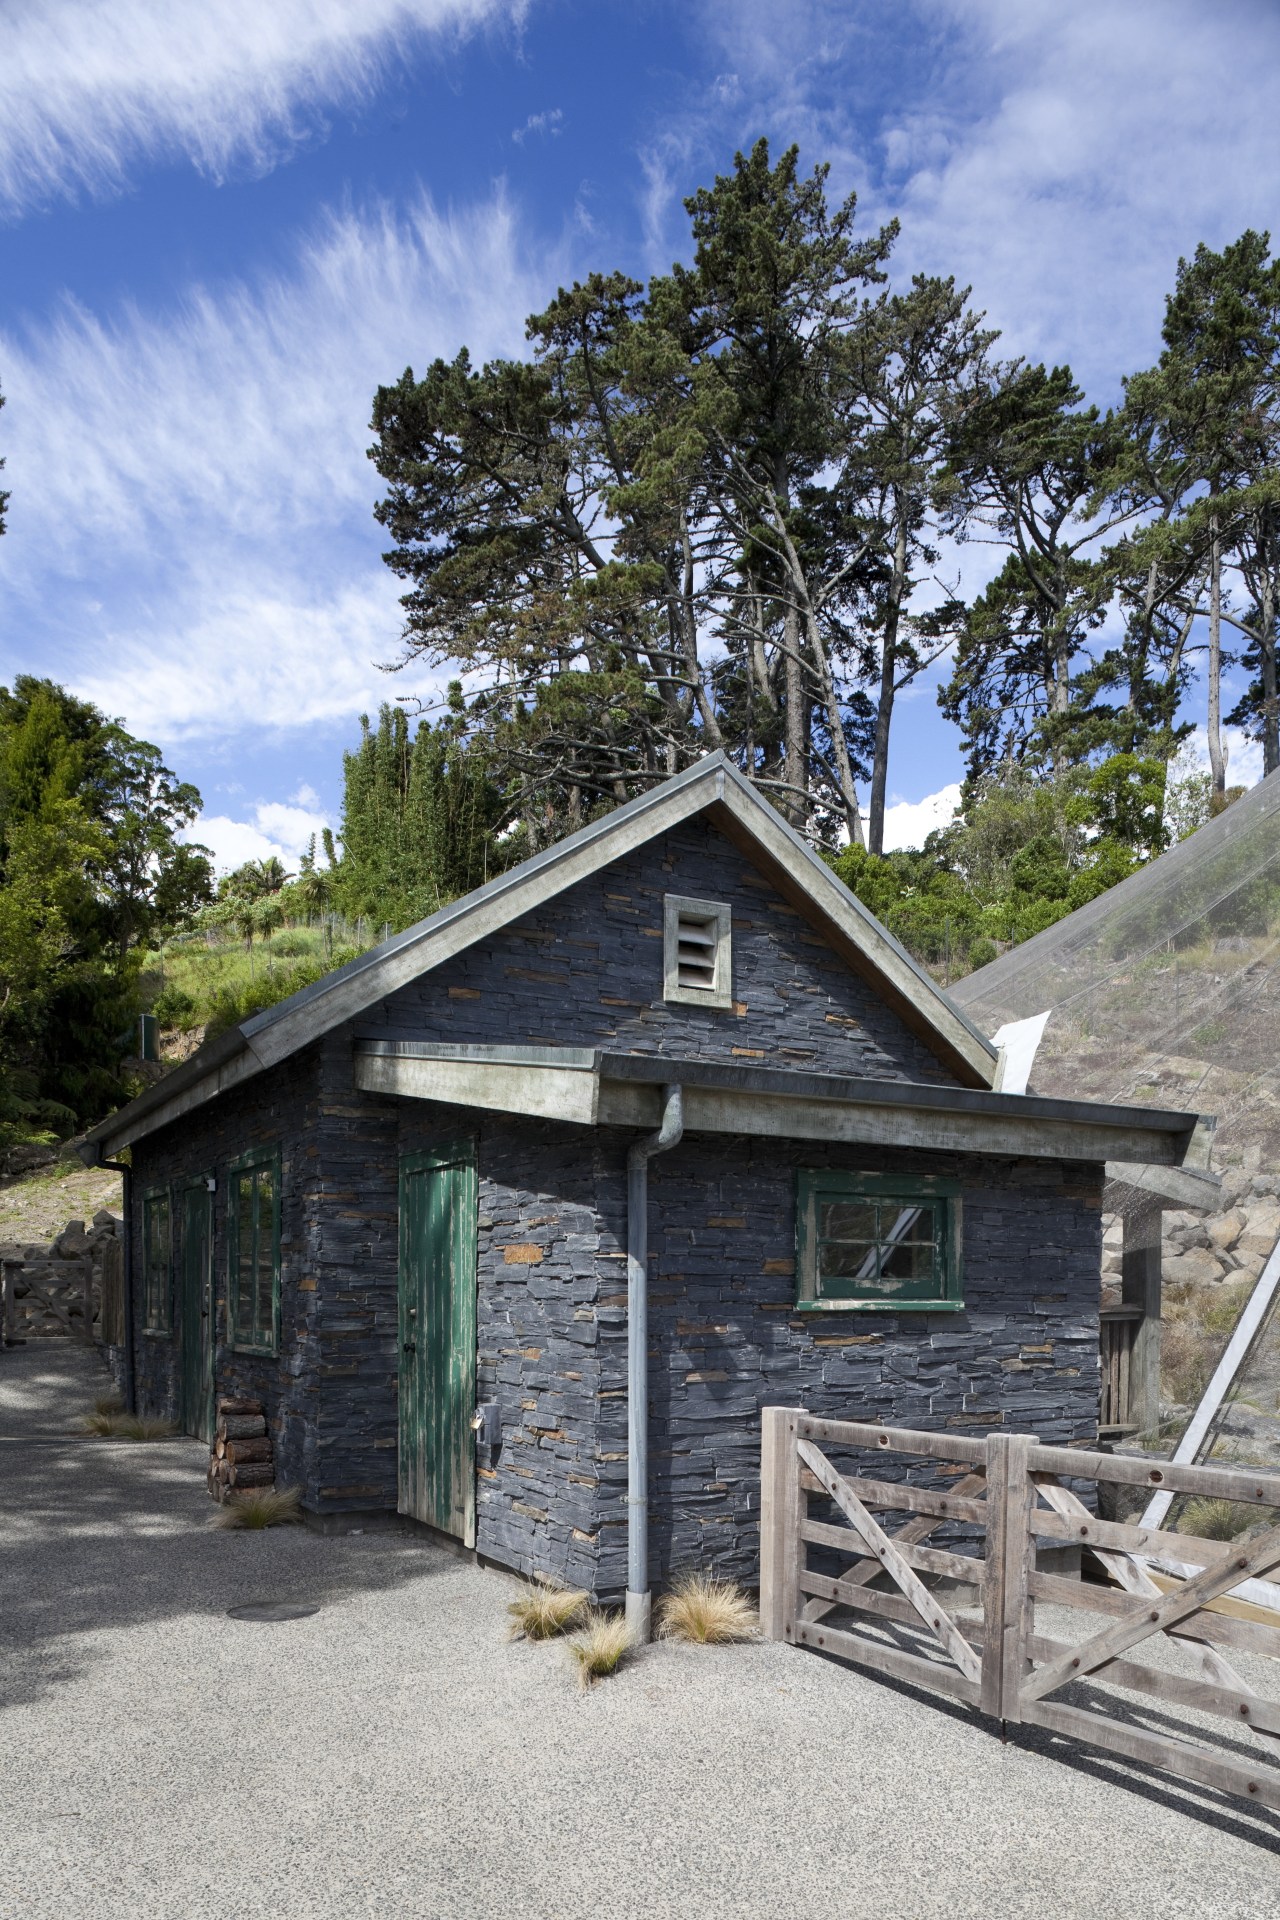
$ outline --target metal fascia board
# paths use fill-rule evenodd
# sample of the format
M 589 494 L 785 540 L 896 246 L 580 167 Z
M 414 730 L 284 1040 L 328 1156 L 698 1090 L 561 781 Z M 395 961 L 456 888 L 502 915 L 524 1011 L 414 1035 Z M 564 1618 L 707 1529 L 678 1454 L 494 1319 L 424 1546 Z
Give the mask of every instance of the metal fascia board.
M 1191 1113 L 1061 1100 L 1043 1096 L 1005 1095 L 981 1090 L 926 1083 L 853 1078 L 792 1070 L 601 1051 L 600 1068 L 604 1078 L 656 1083 L 667 1079 L 737 1092 L 797 1099 L 823 1099 L 851 1105 L 897 1106 L 938 1113 L 969 1113 L 1031 1126 L 1048 1121 L 1083 1126 L 1141 1129 L 1191 1137 L 1200 1117 Z
M 1030 1128 L 1012 1115 L 931 1110 L 921 1107 L 762 1095 L 721 1087 L 684 1085 L 686 1133 L 746 1134 L 904 1147 L 924 1151 L 947 1151 L 1100 1165 L 1113 1155 L 1154 1164 L 1175 1164 L 1176 1149 L 1167 1132 L 1075 1125 L 1066 1121 L 1044 1121 Z M 601 1114 L 611 1112 L 610 1084 L 602 1083 Z

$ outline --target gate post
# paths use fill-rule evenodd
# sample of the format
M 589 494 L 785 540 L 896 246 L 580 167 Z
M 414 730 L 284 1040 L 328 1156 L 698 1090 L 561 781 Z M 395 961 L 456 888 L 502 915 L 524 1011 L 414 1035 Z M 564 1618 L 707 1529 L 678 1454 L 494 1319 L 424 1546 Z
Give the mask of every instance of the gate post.
M 1020 1686 L 1027 1662 L 1032 1616 L 1029 1580 L 1035 1549 L 1030 1517 L 1036 1493 L 1028 1471 L 1028 1451 L 1035 1442 L 1032 1436 L 991 1432 L 986 1437 L 987 1533 L 983 1589 L 984 1632 L 980 1701 L 981 1710 L 1005 1721 L 1020 1722 Z
M 798 1575 L 801 1544 L 798 1535 L 801 1507 L 797 1423 L 804 1409 L 765 1406 L 762 1410 L 759 1609 L 762 1634 L 768 1640 L 794 1639 L 794 1622 L 798 1606 Z

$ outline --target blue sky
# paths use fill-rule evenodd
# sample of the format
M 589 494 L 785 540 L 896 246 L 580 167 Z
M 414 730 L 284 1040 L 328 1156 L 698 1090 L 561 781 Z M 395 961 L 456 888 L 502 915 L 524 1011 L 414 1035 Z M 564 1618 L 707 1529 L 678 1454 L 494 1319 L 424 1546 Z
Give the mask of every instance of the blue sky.
M 956 273 L 1004 333 L 1003 351 L 1071 363 L 1094 399 L 1115 399 L 1121 375 L 1156 355 L 1163 301 L 1179 255 L 1276 222 L 1280 9 L 1273 0 L 882 0 L 597 4 L 445 0 L 6 0 L 0 16 L 0 435 L 13 497 L 0 554 L 0 681 L 24 670 L 51 674 L 157 742 L 206 797 L 201 833 L 225 864 L 275 847 L 294 859 L 308 832 L 338 816 L 342 750 L 380 700 L 431 689 L 425 677 L 379 671 L 398 652 L 397 584 L 381 562 L 367 424 L 374 386 L 467 343 L 477 357 L 521 350 L 523 319 L 562 284 L 595 268 L 660 269 L 686 249 L 682 199 L 761 133 L 832 165 L 832 192 L 857 190 L 868 226 L 896 213 L 903 223 L 896 270 Z M 913 838 L 960 769 L 955 735 L 938 716 L 931 684 L 900 708 L 890 781 L 899 838 Z M 1236 747 L 1232 776 L 1248 778 L 1251 760 Z

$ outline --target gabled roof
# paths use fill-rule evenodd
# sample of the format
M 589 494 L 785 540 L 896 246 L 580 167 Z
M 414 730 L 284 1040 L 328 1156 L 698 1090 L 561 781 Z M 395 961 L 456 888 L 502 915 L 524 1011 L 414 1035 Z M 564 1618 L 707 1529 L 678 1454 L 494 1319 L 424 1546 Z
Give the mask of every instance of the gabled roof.
M 755 790 L 723 753 L 716 753 L 486 884 L 224 1035 L 89 1134 L 86 1147 L 110 1152 L 295 1052 L 637 848 L 694 818 L 704 816 L 730 839 L 894 1011 L 963 1085 L 989 1089 L 996 1074 L 996 1050 L 897 941 L 831 872 L 824 862 Z

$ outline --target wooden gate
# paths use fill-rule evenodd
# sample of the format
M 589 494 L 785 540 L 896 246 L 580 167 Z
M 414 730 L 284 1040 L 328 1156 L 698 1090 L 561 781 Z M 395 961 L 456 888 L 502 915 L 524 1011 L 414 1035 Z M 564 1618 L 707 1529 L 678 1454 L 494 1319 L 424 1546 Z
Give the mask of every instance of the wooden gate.
M 476 1171 L 469 1143 L 459 1147 L 402 1156 L 400 1178 L 399 1320 L 400 1324 L 398 1510 L 439 1528 L 472 1546 L 475 1542 L 475 1438 L 473 1428 L 476 1355 Z
M 1229 1600 L 1229 1590 L 1280 1565 L 1280 1527 L 1270 1525 L 1226 1543 L 1098 1519 L 1067 1481 L 1155 1488 L 1280 1509 L 1280 1477 L 1218 1467 L 1180 1466 L 1042 1445 L 1029 1436 L 993 1432 L 980 1440 L 820 1419 L 797 1409 L 770 1408 L 762 1416 L 761 1617 L 766 1636 L 821 1650 L 893 1677 L 950 1694 L 1007 1723 L 1035 1725 L 1085 1741 L 1188 1779 L 1280 1809 L 1280 1706 L 1241 1679 L 1219 1648 L 1280 1658 L 1280 1625 L 1267 1624 L 1261 1609 Z M 1198 1714 L 1220 1716 L 1264 1742 L 1256 1757 L 1242 1751 L 1238 1739 L 1207 1746 L 1137 1725 L 1113 1688 Z M 1040 1569 L 1036 1544 L 1088 1547 L 1114 1585 Z M 1200 1570 L 1176 1582 L 1151 1572 L 1145 1557 L 1172 1555 Z M 1051 1633 L 1038 1630 L 1038 1603 L 1086 1626 L 1079 1640 L 1058 1620 Z M 1130 1657 L 1146 1641 L 1173 1649 L 1152 1667 Z M 1080 1682 L 1085 1695 L 1070 1703 L 1050 1697 Z M 833 1464 L 831 1453 L 859 1455 L 854 1471 Z M 826 1553 L 826 1569 L 809 1565 L 813 1548 Z M 943 1527 L 948 1544 L 924 1544 Z M 881 1522 L 889 1515 L 903 1515 L 890 1533 Z

